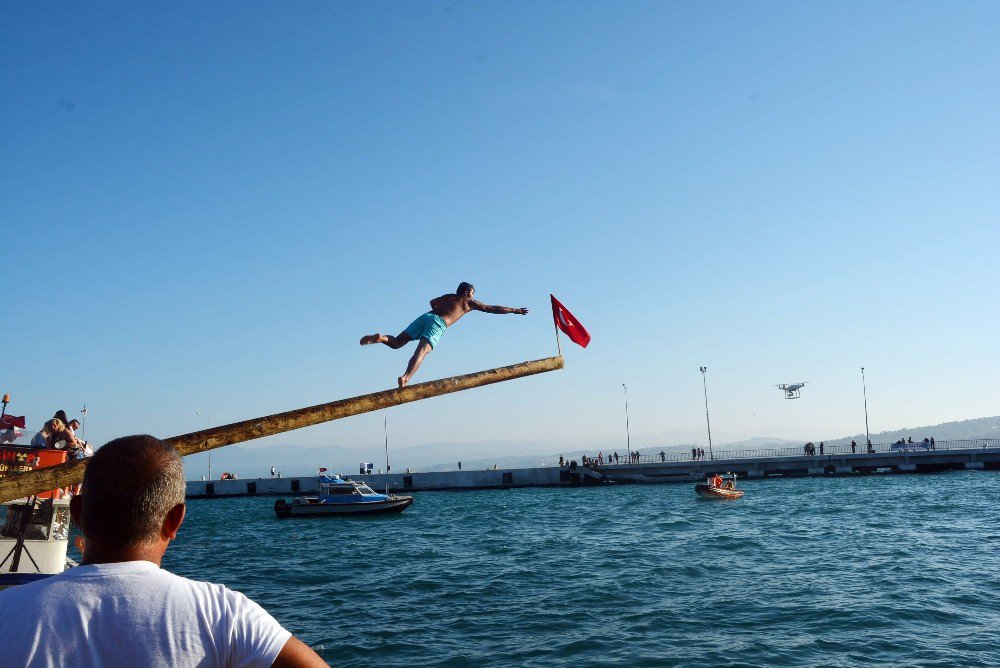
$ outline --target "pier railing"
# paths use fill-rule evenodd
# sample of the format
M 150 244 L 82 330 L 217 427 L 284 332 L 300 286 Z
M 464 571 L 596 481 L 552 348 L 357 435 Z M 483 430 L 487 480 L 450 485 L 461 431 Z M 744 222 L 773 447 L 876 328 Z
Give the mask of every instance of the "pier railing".
M 689 452 L 681 452 L 645 454 L 633 454 L 631 461 L 628 454 L 619 454 L 618 462 L 605 456 L 600 466 L 674 462 L 709 461 L 795 457 L 817 457 L 887 453 L 904 454 L 911 452 L 1000 448 L 1000 438 L 995 439 L 978 439 L 904 443 L 874 443 L 869 447 L 860 442 L 853 449 L 850 444 L 824 445 L 821 450 L 819 443 L 813 444 L 813 452 L 807 452 L 806 446 L 715 451 L 712 458 L 706 451 L 704 457 L 694 456 Z

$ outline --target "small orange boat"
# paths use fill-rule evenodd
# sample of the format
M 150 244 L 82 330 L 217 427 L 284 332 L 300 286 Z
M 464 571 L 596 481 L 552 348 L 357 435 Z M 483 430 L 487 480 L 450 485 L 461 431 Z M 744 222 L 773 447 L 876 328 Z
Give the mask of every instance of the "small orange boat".
M 723 475 L 717 475 L 709 477 L 704 484 L 696 484 L 695 491 L 699 497 L 707 499 L 720 499 L 725 500 L 738 499 L 744 496 L 744 492 L 735 488 L 736 475 L 728 473 Z

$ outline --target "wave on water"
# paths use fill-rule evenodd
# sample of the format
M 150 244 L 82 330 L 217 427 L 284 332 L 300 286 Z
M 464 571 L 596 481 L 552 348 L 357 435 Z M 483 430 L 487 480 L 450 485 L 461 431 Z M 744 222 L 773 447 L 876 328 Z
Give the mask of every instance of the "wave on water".
M 746 497 L 729 503 L 698 500 L 689 484 L 562 489 L 520 489 L 477 492 L 425 492 L 401 515 L 370 518 L 276 519 L 270 498 L 192 500 L 181 535 L 168 552 L 163 566 L 191 578 L 221 582 L 252 597 L 333 665 L 360 666 L 399 663 L 427 666 L 581 666 L 623 663 L 640 666 L 695 665 L 787 666 L 818 665 L 1000 665 L 999 552 L 995 547 L 1000 510 L 995 502 L 1000 479 L 990 471 L 951 474 L 745 481 Z

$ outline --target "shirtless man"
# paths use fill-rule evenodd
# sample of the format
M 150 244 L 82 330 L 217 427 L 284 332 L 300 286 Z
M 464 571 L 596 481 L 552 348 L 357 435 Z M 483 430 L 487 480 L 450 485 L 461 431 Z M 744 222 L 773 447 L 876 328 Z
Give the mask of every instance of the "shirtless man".
M 417 348 L 410 360 L 404 374 L 398 378 L 398 385 L 400 389 L 406 386 L 421 364 L 425 356 L 434 348 L 446 329 L 455 323 L 464 315 L 474 310 L 494 314 L 515 314 L 526 315 L 529 309 L 487 305 L 474 299 L 475 289 L 470 283 L 462 282 L 455 293 L 438 297 L 430 301 L 431 310 L 415 319 L 405 330 L 395 337 L 378 333 L 364 336 L 360 340 L 361 345 L 382 343 L 393 349 L 399 349 L 411 341 L 420 339 Z

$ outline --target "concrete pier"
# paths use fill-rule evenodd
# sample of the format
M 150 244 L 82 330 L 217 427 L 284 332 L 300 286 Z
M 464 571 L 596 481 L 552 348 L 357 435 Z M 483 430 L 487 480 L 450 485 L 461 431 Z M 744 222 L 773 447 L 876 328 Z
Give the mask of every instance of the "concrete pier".
M 655 483 L 700 481 L 715 472 L 732 472 L 743 478 L 855 475 L 879 472 L 920 473 L 953 470 L 1000 470 L 1000 439 L 989 440 L 938 442 L 933 449 L 915 443 L 909 450 L 899 450 L 888 444 L 879 444 L 873 447 L 874 452 L 849 452 L 849 445 L 827 448 L 827 454 L 811 456 L 795 453 L 794 449 L 734 452 L 719 452 L 714 460 L 683 460 L 676 456 L 641 456 L 639 462 L 600 465 L 593 468 L 548 467 L 498 470 L 400 473 L 345 476 L 368 484 L 377 491 L 389 490 L 394 493 L 439 490 L 499 489 L 525 487 L 562 487 L 616 483 Z M 255 495 L 276 496 L 292 496 L 318 493 L 318 479 L 310 477 L 193 481 L 187 482 L 187 497 L 206 498 Z
M 376 491 L 382 492 L 387 488 L 392 493 L 405 493 L 413 491 L 492 489 L 594 485 L 608 482 L 607 477 L 599 472 L 579 466 L 574 470 L 566 466 L 519 469 L 504 469 L 480 471 L 420 472 L 396 474 L 343 475 L 357 482 L 365 482 Z M 208 481 L 188 481 L 186 491 L 187 498 L 205 498 L 254 495 L 275 496 L 292 496 L 318 493 L 318 477 L 307 477 L 222 480 Z

